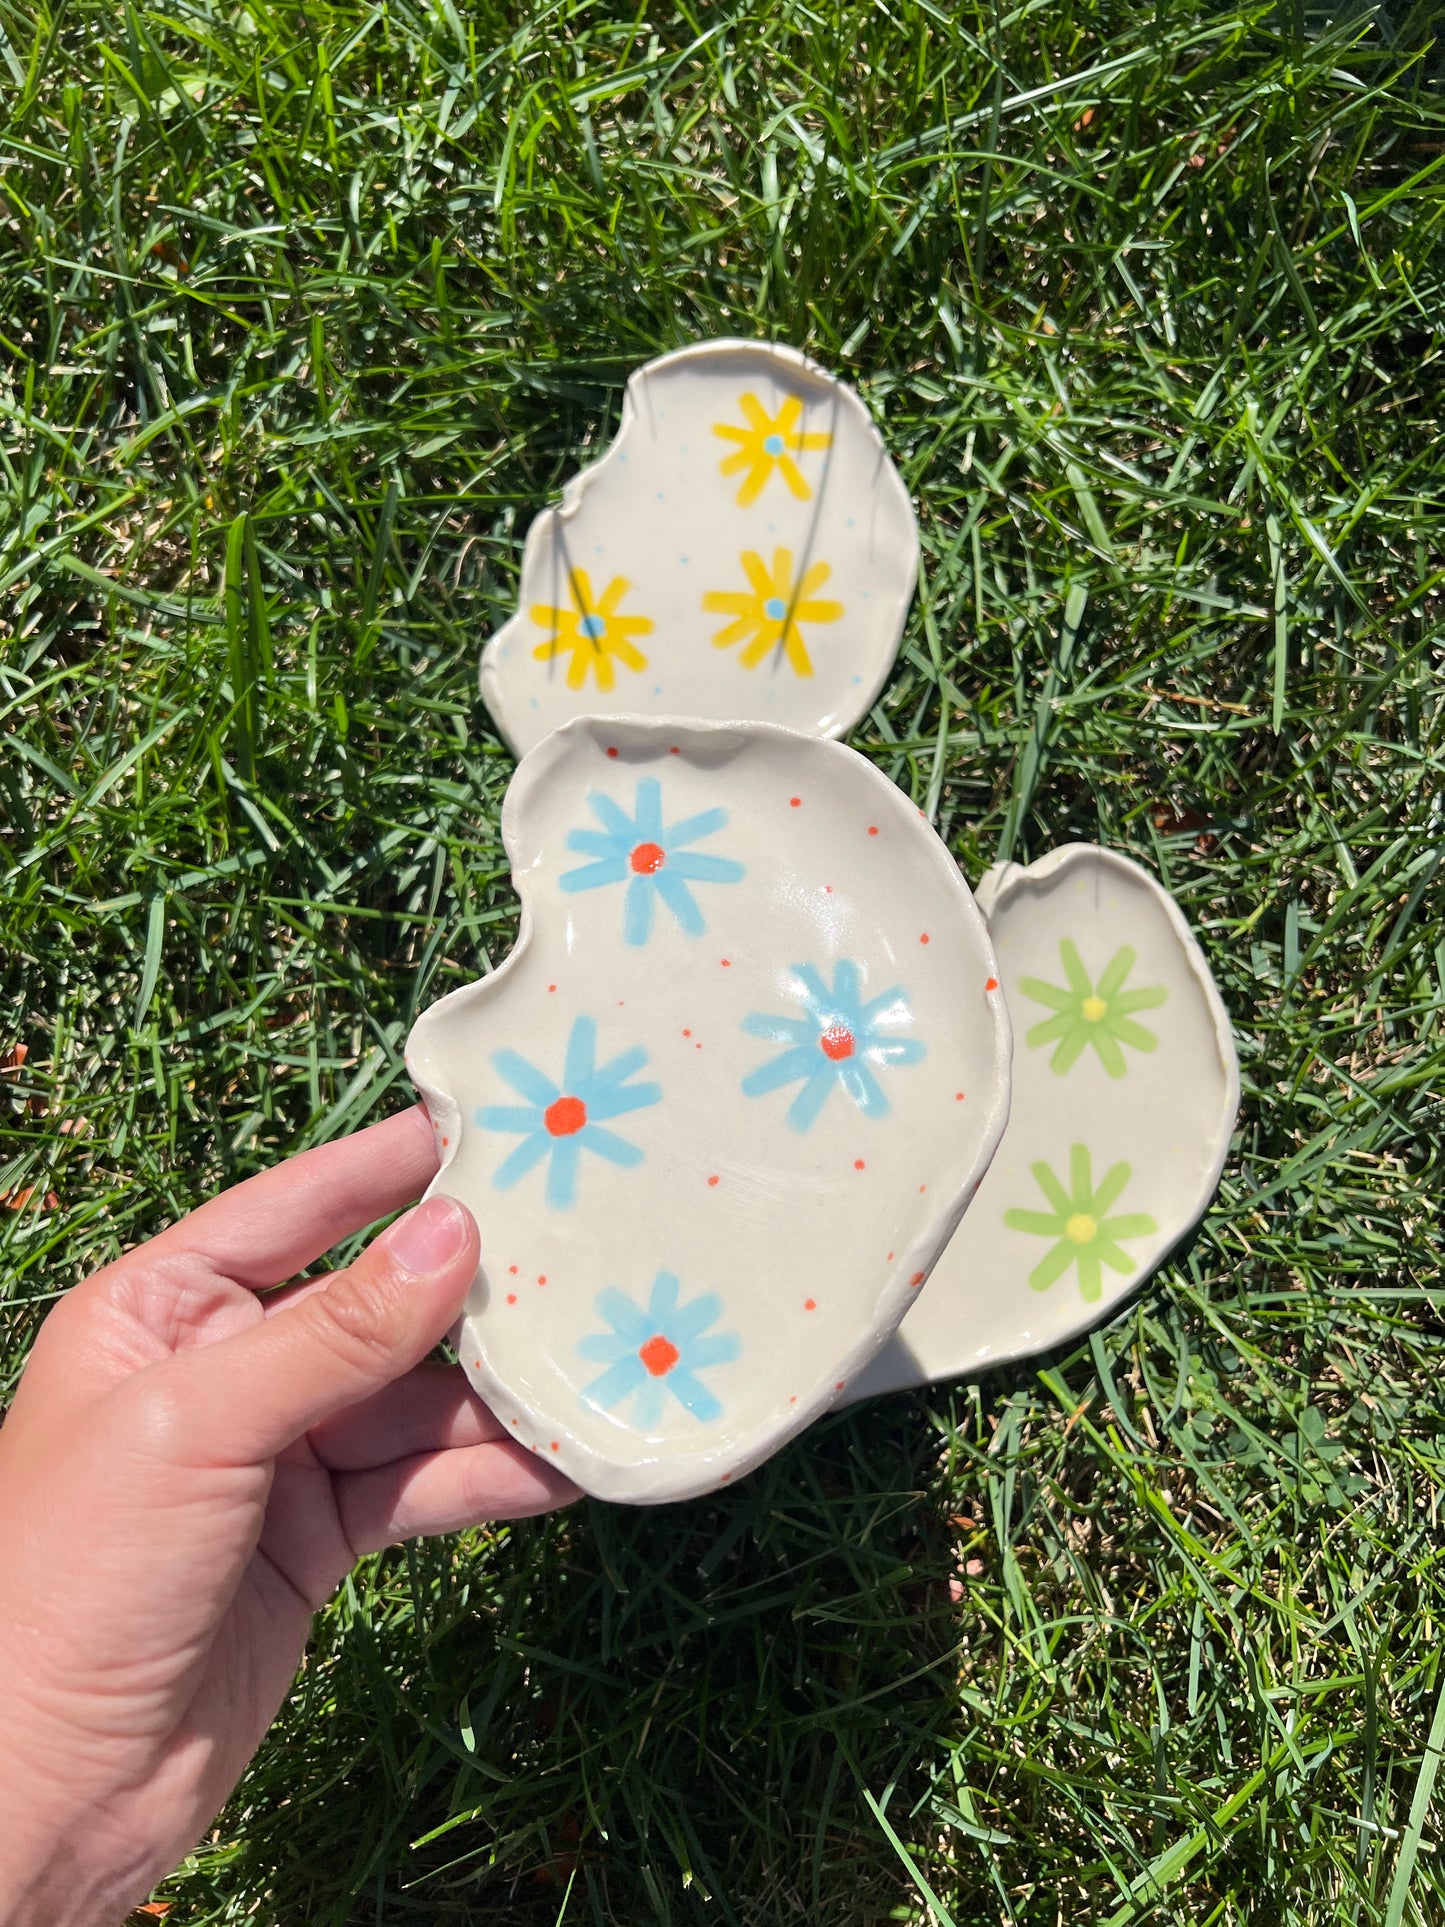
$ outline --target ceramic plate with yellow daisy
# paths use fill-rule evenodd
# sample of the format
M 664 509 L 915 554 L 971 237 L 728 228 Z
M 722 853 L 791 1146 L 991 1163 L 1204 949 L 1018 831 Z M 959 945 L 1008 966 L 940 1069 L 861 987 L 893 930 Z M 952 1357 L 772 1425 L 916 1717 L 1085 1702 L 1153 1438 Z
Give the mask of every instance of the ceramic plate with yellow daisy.
M 790 347 L 726 339 L 691 347 L 641 367 L 628 383 L 618 434 L 604 457 L 569 481 L 560 504 L 536 517 L 525 544 L 517 612 L 484 647 L 481 674 L 483 697 L 507 740 L 518 753 L 577 715 L 687 715 L 703 719 L 768 721 L 818 736 L 841 737 L 867 713 L 893 666 L 916 577 L 918 549 L 913 507 L 859 395 Z

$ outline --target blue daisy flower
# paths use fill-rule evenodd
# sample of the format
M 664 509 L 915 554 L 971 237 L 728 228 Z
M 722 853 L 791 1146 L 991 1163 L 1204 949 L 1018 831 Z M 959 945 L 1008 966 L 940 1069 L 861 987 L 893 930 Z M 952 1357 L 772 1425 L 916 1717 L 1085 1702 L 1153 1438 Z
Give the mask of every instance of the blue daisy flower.
M 735 860 L 688 850 L 686 846 L 715 834 L 728 823 L 728 812 L 716 807 L 666 827 L 662 815 L 661 786 L 656 778 L 644 777 L 637 784 L 634 815 L 630 817 L 612 797 L 596 791 L 587 800 L 602 830 L 575 830 L 567 836 L 567 848 L 594 860 L 562 874 L 558 881 L 565 892 L 576 893 L 626 882 L 623 940 L 636 947 L 646 943 L 652 931 L 656 898 L 662 899 L 685 934 L 699 936 L 707 926 L 688 883 L 735 883 L 744 876 L 744 866 Z
M 679 1278 L 663 1270 L 657 1274 L 645 1308 L 614 1287 L 606 1287 L 595 1300 L 597 1312 L 611 1330 L 582 1338 L 577 1349 L 586 1360 L 603 1363 L 607 1369 L 582 1390 L 583 1399 L 609 1410 L 632 1398 L 632 1419 L 639 1429 L 649 1430 L 661 1420 L 669 1394 L 699 1421 L 713 1421 L 723 1416 L 722 1404 L 696 1374 L 739 1357 L 741 1342 L 735 1333 L 703 1335 L 723 1311 L 721 1295 L 711 1291 L 679 1306 Z
M 642 1149 L 604 1126 L 605 1121 L 660 1102 L 661 1088 L 656 1082 L 628 1083 L 648 1062 L 647 1050 L 635 1046 L 600 1067 L 595 1062 L 597 1027 L 594 1019 L 579 1015 L 570 1032 L 560 1084 L 510 1048 L 493 1054 L 492 1063 L 505 1081 L 527 1102 L 523 1105 L 487 1105 L 476 1109 L 475 1122 L 485 1130 L 525 1134 L 494 1174 L 493 1186 L 507 1191 L 544 1158 L 550 1158 L 544 1199 L 550 1208 L 564 1208 L 574 1203 L 582 1151 L 587 1150 L 621 1168 L 634 1168 L 645 1159 Z
M 863 1003 L 860 967 L 847 960 L 838 961 L 831 990 L 819 972 L 810 965 L 794 966 L 794 993 L 806 1014 L 799 1018 L 750 1013 L 742 1027 L 751 1034 L 787 1044 L 788 1050 L 748 1074 L 741 1086 L 747 1096 L 761 1096 L 793 1082 L 803 1084 L 786 1113 L 794 1130 L 805 1131 L 813 1124 L 835 1086 L 841 1086 L 863 1113 L 879 1117 L 889 1112 L 889 1100 L 869 1065 L 901 1066 L 917 1062 L 926 1054 L 922 1041 L 889 1034 L 913 1018 L 903 990 L 896 986 Z

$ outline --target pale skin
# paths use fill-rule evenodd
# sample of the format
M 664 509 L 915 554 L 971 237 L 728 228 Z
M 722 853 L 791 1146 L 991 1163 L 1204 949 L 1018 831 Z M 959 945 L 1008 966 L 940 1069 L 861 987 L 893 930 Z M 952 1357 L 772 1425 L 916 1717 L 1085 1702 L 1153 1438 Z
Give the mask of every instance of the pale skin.
M 312 1617 L 361 1555 L 405 1538 L 540 1512 L 577 1495 L 559 1474 L 511 1440 L 456 1369 L 426 1359 L 456 1317 L 479 1262 L 478 1228 L 463 1207 L 435 1197 L 394 1225 L 345 1270 L 275 1291 L 344 1238 L 416 1198 L 437 1169 L 432 1131 L 419 1109 L 300 1156 L 225 1193 L 68 1293 L 44 1323 L 0 1436 L 0 1927 L 113 1927 L 186 1855 L 225 1801 L 284 1699 L 301 1660 Z

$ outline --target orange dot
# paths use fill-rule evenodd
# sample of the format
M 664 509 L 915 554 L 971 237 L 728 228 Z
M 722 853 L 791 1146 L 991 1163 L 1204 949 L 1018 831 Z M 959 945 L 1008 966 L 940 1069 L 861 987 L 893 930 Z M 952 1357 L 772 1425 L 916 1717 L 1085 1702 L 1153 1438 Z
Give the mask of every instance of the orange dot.
M 919 941 L 921 945 L 927 945 L 930 940 L 929 933 L 925 932 L 920 934 Z
M 474 1359 L 474 1368 L 481 1369 L 482 1360 L 478 1359 Z
M 726 1483 L 730 1481 L 732 1475 L 729 1473 L 722 1474 L 722 1483 Z
M 791 1395 L 789 1400 L 790 1404 L 797 1402 L 797 1395 Z
M 510 1422 L 513 1427 L 515 1428 L 519 1427 L 519 1421 L 517 1418 L 513 1418 Z
M 517 1294 L 513 1292 L 507 1294 L 506 1302 L 510 1305 L 517 1304 Z
M 509 1271 L 511 1275 L 517 1275 L 518 1271 L 518 1267 L 515 1263 L 509 1266 Z
M 956 1092 L 956 1101 L 964 1101 L 965 1097 L 965 1093 L 962 1091 Z
M 585 1127 L 587 1122 L 586 1106 L 582 1100 L 574 1096 L 565 1095 L 558 1098 L 545 1110 L 543 1119 L 546 1130 L 555 1137 L 574 1135 Z
M 891 1251 L 887 1255 L 887 1261 L 890 1262 L 894 1259 L 895 1253 Z
M 921 1195 L 925 1192 L 927 1188 L 926 1184 L 921 1184 L 918 1188 Z
M 671 746 L 669 752 L 671 754 L 676 756 L 680 754 L 680 746 Z
M 804 1301 L 804 1309 L 808 1311 L 812 1311 L 816 1309 L 816 1300 L 810 1297 Z
M 690 1038 L 692 1034 L 690 1028 L 683 1028 L 682 1032 L 683 1038 Z
M 863 1170 L 865 1167 L 865 1161 L 861 1159 L 855 1159 L 854 1164 L 855 1170 Z
M 441 1142 L 443 1149 L 449 1145 L 449 1138 L 443 1135 Z
M 619 750 L 613 746 L 609 746 L 606 751 L 609 758 L 616 758 L 619 754 Z
M 998 980 L 991 976 L 986 982 L 985 988 L 988 993 L 998 989 Z
M 819 1036 L 819 1047 L 831 1061 L 843 1061 L 854 1054 L 856 1040 L 853 1035 L 845 1026 L 835 1023 Z
M 560 1446 L 559 1442 L 555 1440 L 551 1442 L 551 1449 L 554 1453 L 560 1451 Z
M 731 962 L 730 958 L 726 958 L 721 959 L 721 967 L 730 967 Z
M 914 1274 L 910 1281 L 911 1285 L 916 1286 L 920 1285 L 924 1280 L 925 1274 L 921 1271 Z
M 826 884 L 823 886 L 825 893 L 833 894 L 833 886 Z
M 665 866 L 666 852 L 656 842 L 640 842 L 632 851 L 629 859 L 632 870 L 639 875 L 652 875 Z
M 718 1175 L 709 1175 L 707 1182 L 710 1187 L 714 1187 L 718 1185 L 720 1180 Z
M 836 1390 L 840 1390 L 844 1389 L 845 1381 L 837 1381 L 835 1387 Z
M 871 825 L 867 827 L 869 836 L 877 836 L 879 833 L 878 829 L 876 825 Z
M 797 796 L 790 797 L 790 806 L 794 808 L 800 807 L 802 799 Z
M 694 1046 L 696 1050 L 701 1050 L 702 1046 L 700 1042 L 696 1042 Z
M 555 993 L 557 988 L 557 984 L 553 983 L 548 986 L 549 993 Z
M 652 1336 L 640 1347 L 637 1355 L 650 1375 L 656 1377 L 665 1376 L 677 1363 L 681 1355 L 679 1349 L 664 1335 L 659 1333 Z
M 537 1282 L 539 1286 L 545 1286 L 547 1282 L 547 1278 L 545 1274 L 540 1274 L 538 1277 Z

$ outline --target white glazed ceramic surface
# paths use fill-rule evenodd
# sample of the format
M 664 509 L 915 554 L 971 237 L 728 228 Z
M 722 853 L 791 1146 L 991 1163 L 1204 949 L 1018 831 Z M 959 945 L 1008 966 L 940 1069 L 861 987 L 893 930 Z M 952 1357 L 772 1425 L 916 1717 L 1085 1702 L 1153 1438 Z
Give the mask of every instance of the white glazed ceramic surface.
M 946 848 L 899 789 L 848 748 L 765 726 L 591 720 L 560 729 L 522 761 L 506 797 L 502 826 L 523 908 L 518 948 L 492 976 L 446 996 L 419 1019 L 408 1042 L 408 1065 L 429 1106 L 446 1162 L 434 1186 L 466 1201 L 482 1226 L 483 1260 L 459 1334 L 459 1354 L 475 1387 L 511 1430 L 596 1495 L 635 1502 L 686 1497 L 737 1477 L 842 1395 L 902 1318 L 987 1165 L 1007 1117 L 1009 1027 L 985 925 Z
M 791 348 L 765 343 L 727 340 L 696 345 L 642 367 L 629 381 L 619 434 L 605 456 L 568 483 L 561 506 L 538 515 L 525 544 L 518 612 L 485 646 L 481 671 L 482 696 L 509 743 L 522 753 L 554 727 L 585 713 L 766 720 L 817 735 L 841 737 L 869 710 L 893 664 L 917 573 L 917 536 L 910 500 L 858 395 Z
M 1239 1101 L 1238 1065 L 1229 1024 L 1204 957 L 1172 899 L 1144 869 L 1116 853 L 1089 845 L 1066 845 L 1027 868 L 1005 864 L 988 872 L 977 895 L 993 938 L 1015 1037 L 1009 1126 L 978 1195 L 895 1339 L 852 1388 L 852 1398 L 967 1374 L 1068 1341 L 1106 1314 L 1157 1266 L 1208 1207 L 1226 1157 Z

